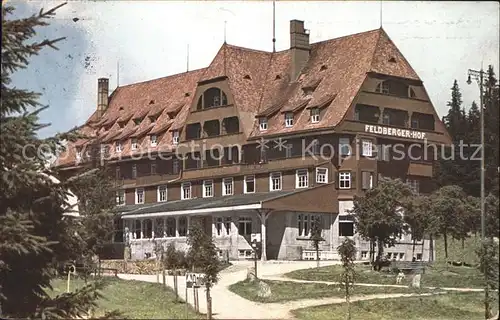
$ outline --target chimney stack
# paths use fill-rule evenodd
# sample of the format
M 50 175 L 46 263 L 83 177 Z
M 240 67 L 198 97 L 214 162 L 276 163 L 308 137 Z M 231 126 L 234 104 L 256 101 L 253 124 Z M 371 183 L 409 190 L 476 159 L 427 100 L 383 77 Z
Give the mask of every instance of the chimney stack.
M 109 79 L 107 78 L 99 78 L 98 81 L 97 109 L 98 117 L 100 118 L 104 114 L 108 107 L 108 103 L 109 83 Z
M 309 36 L 309 32 L 304 29 L 304 21 L 296 20 L 290 20 L 290 46 L 292 58 L 291 65 L 290 77 L 292 82 L 297 80 L 297 78 L 304 66 L 306 65 L 309 58 L 310 49 Z

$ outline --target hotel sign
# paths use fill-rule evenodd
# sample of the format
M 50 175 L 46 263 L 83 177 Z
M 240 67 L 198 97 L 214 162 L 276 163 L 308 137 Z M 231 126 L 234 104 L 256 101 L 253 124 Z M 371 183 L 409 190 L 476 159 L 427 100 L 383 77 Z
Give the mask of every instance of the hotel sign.
M 369 125 L 365 125 L 365 132 L 383 135 L 392 136 L 403 138 L 420 139 L 425 139 L 427 134 L 423 132 L 404 129 L 390 128 L 381 126 Z

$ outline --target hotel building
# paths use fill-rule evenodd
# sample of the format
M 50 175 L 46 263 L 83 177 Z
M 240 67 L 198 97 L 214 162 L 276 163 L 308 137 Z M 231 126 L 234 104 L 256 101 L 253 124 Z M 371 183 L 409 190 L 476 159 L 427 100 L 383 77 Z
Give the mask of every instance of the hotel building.
M 311 44 L 303 21 L 291 20 L 290 25 L 290 49 L 277 52 L 268 52 L 238 47 L 224 43 L 208 67 L 162 78 L 118 87 L 110 95 L 108 78 L 98 79 L 97 108 L 80 130 L 90 138 L 71 143 L 56 163 L 69 177 L 98 156 L 105 159 L 116 181 L 117 209 L 120 213 L 119 226 L 126 235 L 117 237 L 118 243 L 130 238 L 132 260 L 153 256 L 154 240 L 185 249 L 189 225 L 198 220 L 213 237 L 221 255 L 228 255 L 230 259 L 246 259 L 252 255 L 252 239 L 258 242 L 261 259 L 310 259 L 313 255 L 310 233 L 315 216 L 320 218 L 325 241 L 321 242 L 321 259 L 337 259 L 336 249 L 344 237 L 353 237 L 358 245 L 358 259 L 368 259 L 368 243 L 357 236 L 349 210 L 353 207 L 353 198 L 374 187 L 381 176 L 400 178 L 418 192 L 425 193 L 432 191 L 433 159 L 431 144 L 450 144 L 450 138 L 438 116 L 418 75 L 382 28 Z M 404 234 L 395 247 L 384 249 L 391 259 L 412 260 L 412 236 Z M 415 251 L 417 259 L 428 260 L 428 243 L 419 241 Z M 399 143 L 400 151 L 391 146 Z

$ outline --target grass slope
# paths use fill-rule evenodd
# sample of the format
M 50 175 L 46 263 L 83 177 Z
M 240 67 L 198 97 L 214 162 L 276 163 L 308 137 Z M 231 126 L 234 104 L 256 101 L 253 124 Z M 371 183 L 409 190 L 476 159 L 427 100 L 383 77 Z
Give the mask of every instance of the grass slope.
M 265 281 L 270 287 L 272 296 L 265 298 L 257 296 L 259 291 L 257 282 L 243 281 L 234 284 L 229 287 L 230 290 L 248 300 L 266 303 L 281 302 L 303 299 L 308 299 L 332 297 L 344 298 L 344 293 L 338 285 L 332 285 L 312 283 L 299 283 L 287 281 L 269 281 Z M 413 293 L 430 292 L 430 290 L 418 290 L 410 288 L 386 287 L 377 287 L 355 286 L 352 292 L 353 296 L 372 294 L 391 293 Z
M 427 268 L 422 276 L 421 285 L 431 287 L 463 287 L 480 288 L 484 285 L 481 273 L 475 268 L 447 266 L 438 264 Z M 338 265 L 324 267 L 298 270 L 286 274 L 287 277 L 306 280 L 325 281 L 335 282 L 339 280 L 342 271 L 342 267 Z M 355 269 L 357 273 L 356 283 L 391 284 L 395 284 L 396 275 L 385 272 L 380 272 L 372 271 L 370 266 L 362 265 L 356 265 Z M 411 281 L 412 276 L 406 276 L 402 284 L 409 285 Z
M 409 320 L 454 320 L 458 319 L 477 320 L 484 319 L 484 311 L 482 303 L 483 294 L 473 293 L 450 293 L 441 295 L 421 297 L 410 297 L 387 299 L 379 299 L 362 301 L 358 301 L 351 304 L 351 320 L 398 320 L 402 319 Z M 346 316 L 347 308 L 345 304 L 335 304 L 322 306 L 305 308 L 292 311 L 296 318 L 302 320 L 345 320 Z
M 95 316 L 104 315 L 105 311 L 119 310 L 125 317 L 135 319 L 186 319 L 186 312 L 185 304 L 181 302 L 175 302 L 175 296 L 173 291 L 159 284 L 128 280 L 123 280 L 108 278 L 108 284 L 102 291 L 104 298 L 98 301 L 98 309 Z M 53 290 L 50 294 L 55 295 L 65 293 L 67 284 L 66 280 L 58 279 L 52 282 Z M 72 279 L 70 286 L 70 290 L 75 290 L 84 286 L 83 280 L 79 279 Z M 196 314 L 192 308 L 188 306 L 188 319 L 201 319 L 205 317 Z

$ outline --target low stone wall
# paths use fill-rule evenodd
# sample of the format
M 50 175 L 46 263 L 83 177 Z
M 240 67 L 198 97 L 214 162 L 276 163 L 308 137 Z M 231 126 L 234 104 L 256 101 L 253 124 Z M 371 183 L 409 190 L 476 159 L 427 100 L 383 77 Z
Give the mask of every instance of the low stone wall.
M 118 273 L 153 275 L 161 272 L 161 269 L 157 270 L 156 265 L 156 260 L 152 259 L 150 260 L 134 260 L 126 262 L 123 260 L 101 260 L 101 268 L 108 268 L 117 269 Z M 178 274 L 183 275 L 186 273 L 182 270 L 178 270 Z M 170 275 L 174 273 L 168 269 L 167 274 Z

